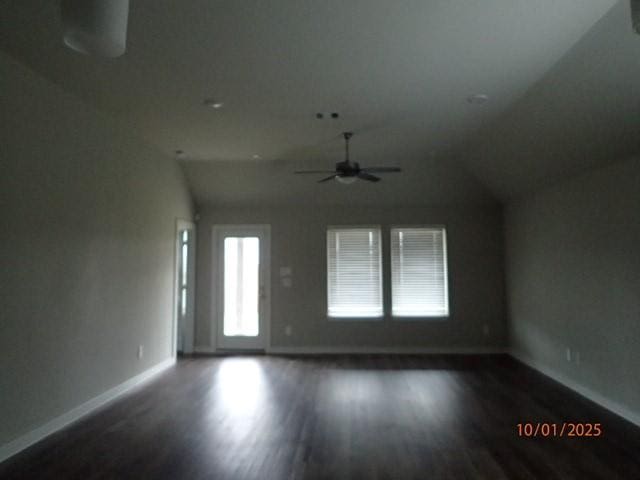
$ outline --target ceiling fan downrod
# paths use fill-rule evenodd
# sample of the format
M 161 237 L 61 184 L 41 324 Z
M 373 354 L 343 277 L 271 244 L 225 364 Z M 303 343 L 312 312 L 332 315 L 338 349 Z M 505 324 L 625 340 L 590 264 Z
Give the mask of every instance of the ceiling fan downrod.
M 352 136 L 353 136 L 353 132 L 343 132 L 343 136 L 345 140 L 345 161 L 348 165 L 350 163 L 349 156 L 349 141 Z

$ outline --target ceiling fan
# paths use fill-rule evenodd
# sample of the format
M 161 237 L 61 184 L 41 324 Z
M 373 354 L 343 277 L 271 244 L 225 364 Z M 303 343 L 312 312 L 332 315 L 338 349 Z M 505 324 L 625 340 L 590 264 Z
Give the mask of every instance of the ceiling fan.
M 331 175 L 318 181 L 318 183 L 326 182 L 334 179 L 342 183 L 349 184 L 354 182 L 358 179 L 374 182 L 382 180 L 371 173 L 388 173 L 401 172 L 401 168 L 397 167 L 373 167 L 361 168 L 357 162 L 351 162 L 349 158 L 349 141 L 353 134 L 352 132 L 344 132 L 343 136 L 345 140 L 345 160 L 341 162 L 336 163 L 335 170 L 313 170 L 295 171 L 294 174 L 326 174 L 330 173 Z

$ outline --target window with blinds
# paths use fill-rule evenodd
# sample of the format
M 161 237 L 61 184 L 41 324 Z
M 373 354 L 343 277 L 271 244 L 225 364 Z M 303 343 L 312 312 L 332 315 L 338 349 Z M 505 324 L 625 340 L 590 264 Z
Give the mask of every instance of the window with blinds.
M 391 235 L 392 305 L 392 315 L 396 317 L 424 317 L 449 316 L 448 298 L 446 233 L 444 228 L 436 227 L 432 228 L 391 228 Z
M 328 290 L 328 316 L 333 317 L 349 317 L 354 318 L 383 317 L 381 238 L 380 227 L 364 227 L 340 228 L 330 227 L 327 232 L 327 268 Z

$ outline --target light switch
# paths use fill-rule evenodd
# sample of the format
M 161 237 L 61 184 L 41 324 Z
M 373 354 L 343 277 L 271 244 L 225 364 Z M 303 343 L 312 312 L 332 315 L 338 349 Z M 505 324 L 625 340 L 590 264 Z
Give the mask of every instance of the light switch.
M 293 275 L 292 274 L 292 268 L 290 267 L 285 267 L 280 267 L 279 272 L 281 277 L 285 277 Z

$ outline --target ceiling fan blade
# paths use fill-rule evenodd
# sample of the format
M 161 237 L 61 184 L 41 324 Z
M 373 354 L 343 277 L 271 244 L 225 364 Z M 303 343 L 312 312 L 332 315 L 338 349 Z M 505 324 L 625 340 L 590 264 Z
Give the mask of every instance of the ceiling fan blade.
M 400 172 L 403 170 L 399 167 L 368 167 L 366 168 L 362 168 L 361 170 L 366 172 L 379 173 L 391 173 Z
M 338 175 L 334 174 L 330 176 L 322 179 L 317 182 L 320 183 L 321 183 L 332 180 Z
M 335 171 L 333 170 L 306 170 L 302 171 L 295 171 L 292 173 L 297 174 L 322 174 L 335 173 Z
M 377 182 L 381 180 L 379 177 L 372 175 L 361 170 L 357 175 L 357 177 L 363 180 L 371 181 L 373 182 Z

